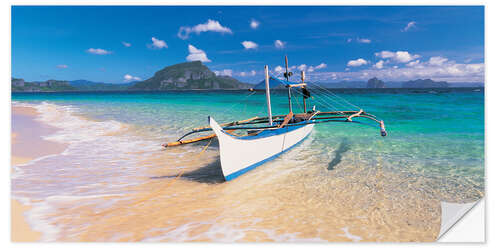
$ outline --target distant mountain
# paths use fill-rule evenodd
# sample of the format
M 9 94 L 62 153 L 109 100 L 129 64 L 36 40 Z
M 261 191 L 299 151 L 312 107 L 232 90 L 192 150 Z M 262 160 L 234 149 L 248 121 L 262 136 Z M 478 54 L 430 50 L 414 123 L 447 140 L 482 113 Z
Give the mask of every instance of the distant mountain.
M 320 83 L 320 85 L 326 88 L 366 88 L 366 85 L 367 83 L 363 81 L 350 81 L 342 80 L 344 81 L 336 82 L 324 83 Z
M 281 82 L 277 81 L 270 77 L 269 84 L 270 89 L 282 89 L 286 88 Z M 257 84 L 252 88 L 254 89 L 264 89 L 266 88 L 265 84 L 265 80 L 263 80 Z
M 77 89 L 77 90 L 82 91 L 113 91 L 126 90 L 131 86 L 135 84 L 136 82 L 125 83 L 121 84 L 116 84 L 108 83 L 96 82 L 85 80 L 72 80 L 74 81 L 69 81 L 69 84 Z
M 441 81 L 437 82 L 430 79 L 426 79 L 422 80 L 423 79 L 416 79 L 418 80 L 407 81 L 402 84 L 402 87 L 405 88 L 445 88 L 449 87 L 449 84 L 447 82 L 443 81 Z
M 484 82 L 450 82 L 449 85 L 451 87 L 484 87 Z
M 385 88 L 401 88 L 403 83 L 403 82 L 392 81 L 388 81 L 386 82 L 385 83 Z
M 156 72 L 153 77 L 141 82 L 138 82 L 129 88 L 132 90 L 154 90 L 197 89 L 244 89 L 254 86 L 249 84 L 241 82 L 229 76 L 218 76 L 199 61 L 192 62 L 188 62 L 173 65 Z
M 24 79 L 18 78 L 11 78 L 11 92 L 43 92 L 66 91 L 74 91 L 77 89 L 70 85 L 68 81 L 53 80 L 49 80 L 40 82 L 25 82 Z
M 375 77 L 370 79 L 369 79 L 366 86 L 368 88 L 383 88 L 385 87 L 385 83 L 381 80 L 380 80 Z

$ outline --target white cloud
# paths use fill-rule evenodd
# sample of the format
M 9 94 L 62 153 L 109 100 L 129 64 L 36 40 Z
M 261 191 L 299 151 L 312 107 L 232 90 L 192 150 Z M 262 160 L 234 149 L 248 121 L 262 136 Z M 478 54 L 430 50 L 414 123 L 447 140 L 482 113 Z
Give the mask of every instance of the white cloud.
M 413 28 L 416 28 L 416 22 L 414 21 L 409 22 L 403 29 L 402 32 L 406 32 Z
M 316 69 L 314 70 L 322 69 L 327 67 L 327 64 L 323 63 L 320 64 L 314 67 Z
M 275 40 L 274 45 L 275 47 L 279 49 L 283 49 L 285 46 L 285 42 L 284 42 L 280 40 Z
M 187 61 L 196 61 L 207 62 L 211 62 L 211 60 L 209 59 L 204 51 L 193 46 L 194 45 L 189 44 L 188 47 L 189 55 L 186 57 Z
M 105 50 L 106 49 L 94 48 L 88 48 L 90 49 L 86 50 L 88 53 L 100 55 L 104 55 L 111 54 L 111 51 Z
M 298 65 L 294 65 L 289 67 L 289 71 L 292 71 L 296 69 L 299 71 L 302 71 L 311 73 L 317 71 L 315 70 L 323 69 L 327 67 L 327 64 L 325 63 L 321 63 L 318 65 L 314 66 L 303 64 L 296 66 Z M 275 73 L 281 73 L 285 72 L 285 68 L 281 66 L 276 66 L 274 70 Z
M 373 67 L 378 69 L 382 69 L 384 65 L 384 61 L 382 60 L 379 61 L 373 65 Z
M 385 81 L 404 81 L 418 79 L 432 79 L 436 81 L 461 82 L 484 82 L 484 63 L 466 64 L 468 63 L 457 63 L 453 61 L 449 61 L 444 62 L 440 65 L 431 65 L 428 61 L 424 62 L 417 60 L 412 62 L 414 66 L 402 65 L 403 66 L 394 65 L 391 67 L 385 67 L 381 69 L 374 67 L 367 68 L 359 71 L 328 72 L 318 72 L 312 73 L 308 76 L 314 81 L 330 81 L 333 73 L 339 79 L 348 78 L 362 80 L 366 80 L 373 77 L 376 77 Z
M 232 32 L 230 28 L 222 26 L 219 22 L 214 20 L 208 19 L 209 20 L 205 23 L 196 25 L 197 26 L 190 27 L 184 26 L 180 27 L 178 34 L 178 37 L 184 40 L 189 38 L 190 34 L 193 33 L 199 34 L 203 32 L 212 32 L 223 33 L 221 34 L 227 33 L 232 34 Z
M 359 43 L 364 43 L 366 44 L 371 43 L 371 40 L 367 38 L 361 38 L 357 37 L 355 41 Z M 347 41 L 347 43 L 349 43 L 353 42 L 353 38 L 348 38 Z
M 371 40 L 366 38 L 359 38 L 356 40 L 360 43 L 371 43 Z
M 259 45 L 252 41 L 244 41 L 241 43 L 246 50 L 251 49 L 257 49 L 258 46 Z
M 61 64 L 56 66 L 58 68 L 64 69 L 69 67 L 67 66 L 69 65 L 64 64 Z
M 285 72 L 285 69 L 284 68 L 280 66 L 276 66 L 274 70 L 275 72 L 280 73 Z
M 375 55 L 384 59 L 390 59 L 397 62 L 404 63 L 411 61 L 420 57 L 420 55 L 415 54 L 413 55 L 406 51 L 398 51 L 394 52 L 388 51 L 383 51 L 375 53 Z
M 301 71 L 314 72 L 315 70 L 322 69 L 327 67 L 327 64 L 323 63 L 320 64 L 316 66 L 309 66 L 305 64 L 303 64 L 296 66 L 295 65 L 288 68 L 291 70 L 297 69 L 297 70 Z
M 429 64 L 431 65 L 440 66 L 447 61 L 448 61 L 448 59 L 443 57 L 437 56 L 435 57 L 431 57 L 429 60 Z
M 302 64 L 298 66 L 297 65 L 297 69 L 301 71 L 305 71 L 307 69 L 307 65 L 306 64 Z
M 124 77 L 124 81 L 126 82 L 133 81 L 137 81 L 141 80 L 141 78 L 134 76 L 133 76 L 129 74 L 125 74 Z
M 347 64 L 347 66 L 356 67 L 367 64 L 367 61 L 361 58 L 354 60 L 350 60 Z
M 126 47 L 131 47 L 131 43 L 130 43 L 123 41 L 122 40 L 122 45 Z
M 250 23 L 250 27 L 253 29 L 257 29 L 260 24 L 261 23 L 255 20 L 253 18 Z
M 395 53 L 390 51 L 383 51 L 375 53 L 376 56 L 386 59 L 387 58 L 391 58 L 395 56 Z
M 335 73 L 331 73 L 331 79 L 335 80 L 336 78 L 337 80 L 337 74 Z
M 168 47 L 167 43 L 163 40 L 158 39 L 154 37 L 152 37 L 152 44 L 150 44 L 150 47 L 158 49 L 167 48 L 168 48 Z
M 241 72 L 240 71 L 239 76 L 246 77 L 254 76 L 258 73 L 254 70 L 252 70 L 248 72 Z
M 478 73 L 482 73 L 480 72 L 484 71 L 484 64 L 482 63 L 478 64 L 466 64 L 465 68 L 467 72 Z
M 231 69 L 225 69 L 221 71 L 214 71 L 215 74 L 219 76 L 232 76 L 233 72 Z
M 406 65 L 406 66 L 411 67 L 415 67 L 419 65 L 420 61 L 421 60 L 417 60 L 410 62 L 407 64 Z

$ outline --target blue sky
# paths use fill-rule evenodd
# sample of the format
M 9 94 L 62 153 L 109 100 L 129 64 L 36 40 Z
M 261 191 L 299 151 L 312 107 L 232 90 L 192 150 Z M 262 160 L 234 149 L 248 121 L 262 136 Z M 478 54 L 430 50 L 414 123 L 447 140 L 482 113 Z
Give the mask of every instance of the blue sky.
M 263 66 L 268 64 L 276 76 L 282 69 L 284 56 L 288 54 L 290 66 L 298 78 L 300 70 L 306 71 L 307 78 L 313 81 L 331 82 L 345 80 L 365 80 L 375 76 L 383 80 L 392 81 L 425 78 L 455 82 L 484 81 L 484 8 L 480 6 L 454 7 L 392 7 L 388 6 L 370 7 L 345 6 L 289 7 L 276 6 L 264 7 L 225 7 L 221 6 L 201 7 L 159 6 L 71 6 L 59 7 L 13 6 L 12 11 L 12 76 L 23 78 L 28 81 L 54 79 L 68 80 L 85 79 L 95 81 L 118 83 L 149 78 L 157 71 L 169 65 L 194 60 L 200 60 L 217 74 L 230 75 L 245 82 L 259 82 L 263 77 Z

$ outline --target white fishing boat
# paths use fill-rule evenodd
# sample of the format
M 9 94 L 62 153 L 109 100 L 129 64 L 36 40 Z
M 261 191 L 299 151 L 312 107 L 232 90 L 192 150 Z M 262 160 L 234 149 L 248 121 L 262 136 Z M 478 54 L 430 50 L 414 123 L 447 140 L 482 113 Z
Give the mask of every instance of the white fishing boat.
M 268 117 L 255 117 L 245 120 L 219 124 L 212 117 L 208 117 L 208 126 L 193 129 L 175 142 L 163 144 L 164 147 L 171 147 L 210 139 L 217 137 L 219 143 L 220 159 L 222 172 L 226 181 L 231 180 L 255 168 L 289 150 L 304 140 L 318 123 L 340 122 L 363 123 L 352 119 L 363 118 L 375 121 L 380 127 L 381 135 L 386 136 L 383 120 L 378 120 L 375 116 L 365 112 L 361 109 L 345 111 L 335 111 L 321 112 L 315 109 L 315 105 L 311 110 L 307 110 L 307 101 L 311 96 L 305 78 L 305 72 L 301 72 L 301 82 L 290 82 L 288 78 L 293 75 L 288 70 L 288 61 L 285 56 L 285 65 L 284 80 L 269 76 L 268 65 L 265 66 L 265 88 Z M 289 114 L 272 116 L 270 88 L 269 83 L 270 79 L 280 82 L 288 91 Z M 294 113 L 292 109 L 292 91 L 301 94 L 303 101 L 303 113 Z M 189 140 L 182 140 L 188 136 L 197 133 L 211 131 L 215 133 Z M 242 136 L 241 131 L 247 131 Z

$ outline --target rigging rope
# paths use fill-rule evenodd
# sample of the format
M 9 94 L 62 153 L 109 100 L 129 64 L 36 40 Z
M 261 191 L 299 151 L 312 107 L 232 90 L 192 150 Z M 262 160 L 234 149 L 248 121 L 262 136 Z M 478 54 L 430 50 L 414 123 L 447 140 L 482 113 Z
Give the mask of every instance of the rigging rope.
M 324 105 L 328 108 L 330 108 L 334 110 L 337 110 L 337 108 L 331 104 L 330 104 L 327 102 L 321 99 L 320 96 L 316 96 L 318 97 L 313 100 L 320 102 L 323 106 Z M 294 89 L 292 89 L 293 91 L 298 93 L 299 94 L 303 94 L 298 91 Z
M 333 98 L 334 97 L 329 96 L 329 94 L 321 92 L 321 90 L 319 89 L 315 89 L 314 87 L 309 90 L 314 93 L 319 96 L 323 96 L 327 99 L 336 103 L 342 107 L 342 108 L 346 108 L 348 110 L 352 108 L 350 107 L 345 105 Z
M 317 84 L 309 82 L 317 88 L 309 88 L 310 92 L 314 92 L 317 97 L 316 100 L 322 104 L 336 111 L 339 111 L 339 109 L 327 101 L 332 101 L 339 105 L 340 107 L 345 108 L 349 110 L 353 107 L 360 110 L 362 109 L 360 107 L 351 103 L 345 99 L 337 95 L 325 88 Z M 289 83 L 295 83 L 293 82 L 287 81 L 279 79 L 276 75 L 272 75 L 272 79 L 285 86 Z M 304 94 L 297 91 L 292 88 L 293 91 L 303 96 Z M 322 98 L 327 99 L 322 101 Z M 343 103 L 341 102 L 339 101 L 343 101 Z
M 339 109 L 333 105 L 325 100 L 322 99 L 320 94 L 315 93 L 316 97 L 314 100 L 319 102 L 321 104 L 326 106 L 326 107 L 338 112 L 344 114 L 343 112 L 337 110 Z M 299 91 L 296 90 L 292 88 L 292 90 L 299 94 L 303 96 L 303 94 Z M 311 92 L 313 92 L 312 89 Z
M 237 105 L 241 104 L 242 101 L 244 101 L 246 101 L 248 98 L 256 93 L 255 91 L 252 91 L 250 94 L 246 95 L 244 99 L 241 101 L 239 102 L 234 103 L 234 104 L 222 111 L 222 113 L 227 113 L 228 111 L 232 111 L 233 108 Z
M 246 101 L 248 98 L 256 93 L 256 91 L 252 91 L 251 93 L 245 96 L 245 98 L 242 98 L 244 99 L 238 102 L 235 102 L 234 104 L 229 107 L 225 109 L 221 112 L 219 113 L 225 114 L 229 112 L 227 111 L 232 111 L 236 105 L 242 104 L 241 103 Z M 186 127 L 185 126 L 184 131 L 188 130 L 192 130 L 193 128 Z M 246 102 L 245 104 L 245 110 L 246 108 Z
M 324 94 L 316 92 L 316 91 L 312 89 L 308 89 L 316 96 L 317 96 L 316 101 L 317 99 L 320 103 L 321 102 L 328 107 L 331 108 L 336 111 L 341 109 L 336 108 L 333 104 L 330 103 L 326 100 L 323 100 L 322 98 Z M 347 107 L 346 106 L 333 99 L 328 98 L 328 100 L 333 101 L 338 104 L 343 108 Z M 324 95 L 326 96 L 324 98 L 326 99 L 328 96 Z M 347 109 L 349 109 L 348 106 Z
M 308 82 L 308 84 L 310 84 L 314 85 L 317 89 L 318 91 L 322 91 L 325 92 L 325 96 L 336 102 L 342 106 L 349 108 L 349 107 L 345 105 L 346 103 L 347 104 L 357 109 L 361 109 L 360 107 L 346 100 L 346 99 L 339 96 L 327 89 L 318 84 L 312 82 Z M 277 81 L 282 84 L 286 86 L 289 83 L 296 83 L 294 82 L 293 82 L 282 80 L 277 77 L 274 74 L 272 78 L 272 79 Z M 335 97 L 344 102 L 345 104 L 342 104 L 334 99 L 331 98 Z
M 361 109 L 360 107 L 351 103 L 345 99 L 339 96 L 325 88 L 319 85 L 312 82 L 309 82 L 312 84 L 318 87 L 319 88 L 324 90 L 328 93 L 329 93 L 334 96 L 340 99 L 341 100 L 342 100 L 348 104 L 359 109 Z

